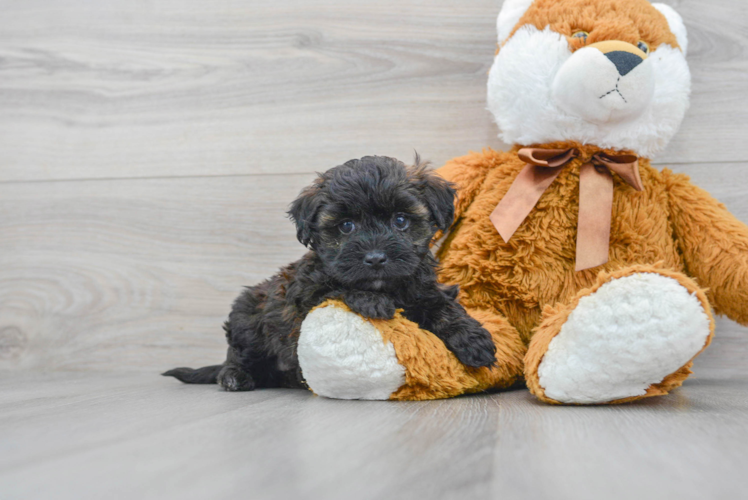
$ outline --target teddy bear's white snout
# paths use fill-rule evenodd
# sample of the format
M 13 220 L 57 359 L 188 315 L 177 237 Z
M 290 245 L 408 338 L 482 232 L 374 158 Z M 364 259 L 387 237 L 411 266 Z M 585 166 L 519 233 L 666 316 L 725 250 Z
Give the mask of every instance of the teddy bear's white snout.
M 604 52 L 593 46 L 589 46 L 578 50 L 563 64 L 555 77 L 552 87 L 552 97 L 561 110 L 594 123 L 603 124 L 630 121 L 640 116 L 653 99 L 655 87 L 655 76 L 650 59 L 625 51 Z

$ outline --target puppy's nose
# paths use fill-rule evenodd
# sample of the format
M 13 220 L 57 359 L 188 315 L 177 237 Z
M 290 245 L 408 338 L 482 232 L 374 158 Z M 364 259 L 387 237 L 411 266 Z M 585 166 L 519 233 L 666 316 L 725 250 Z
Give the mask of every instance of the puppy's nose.
M 372 251 L 367 253 L 364 259 L 364 264 L 372 267 L 377 268 L 381 267 L 385 265 L 388 259 L 384 252 L 380 251 Z

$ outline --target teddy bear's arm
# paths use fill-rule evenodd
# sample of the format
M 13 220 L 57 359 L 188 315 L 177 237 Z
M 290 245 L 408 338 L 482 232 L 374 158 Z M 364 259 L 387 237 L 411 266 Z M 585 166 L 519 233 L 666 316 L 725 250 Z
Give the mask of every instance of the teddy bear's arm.
M 497 152 L 490 150 L 479 153 L 473 153 L 452 159 L 436 171 L 440 176 L 453 183 L 457 189 L 455 204 L 455 221 L 458 221 L 473 201 L 480 190 L 491 166 L 496 162 Z
M 748 325 L 748 227 L 737 219 L 720 203 L 703 190 L 690 183 L 688 177 L 681 175 L 672 175 L 670 171 L 665 171 L 668 187 L 675 234 L 678 241 L 689 273 L 697 279 L 700 286 L 708 289 L 707 294 L 717 313 L 724 314 L 741 324 Z

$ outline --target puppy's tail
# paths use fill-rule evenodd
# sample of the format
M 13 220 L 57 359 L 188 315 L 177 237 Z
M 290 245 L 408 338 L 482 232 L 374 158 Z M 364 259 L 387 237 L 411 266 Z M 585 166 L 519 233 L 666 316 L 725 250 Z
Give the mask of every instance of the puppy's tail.
M 217 376 L 223 365 L 213 365 L 195 369 L 183 367 L 172 369 L 161 374 L 164 376 L 171 376 L 185 383 L 192 384 L 217 384 Z

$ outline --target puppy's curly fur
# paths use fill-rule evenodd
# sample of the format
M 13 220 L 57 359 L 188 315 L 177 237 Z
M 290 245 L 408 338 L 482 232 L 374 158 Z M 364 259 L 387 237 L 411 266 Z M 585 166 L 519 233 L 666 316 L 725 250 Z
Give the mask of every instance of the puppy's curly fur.
M 428 248 L 436 232 L 450 227 L 454 216 L 453 202 L 455 192 L 449 183 L 432 173 L 416 158 L 416 165 L 409 168 L 393 158 L 369 156 L 343 164 L 324 173 L 292 203 L 289 214 L 296 225 L 298 240 L 311 250 L 304 257 L 284 268 L 272 278 L 256 286 L 247 288 L 236 300 L 224 328 L 229 345 L 227 359 L 223 364 L 196 369 L 178 368 L 163 373 L 187 383 L 217 383 L 229 391 L 243 391 L 261 387 L 305 387 L 296 354 L 300 326 L 310 310 L 328 298 L 340 298 L 355 312 L 369 318 L 392 318 L 398 308 L 404 309 L 404 316 L 437 335 L 464 365 L 476 367 L 493 365 L 496 361 L 491 335 L 456 302 L 458 288 L 439 285 L 436 276 L 436 263 Z

